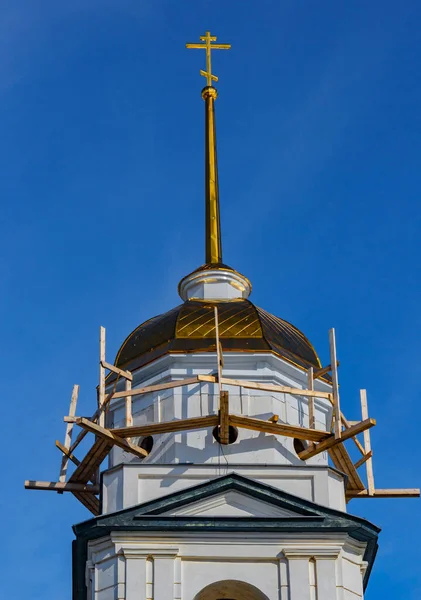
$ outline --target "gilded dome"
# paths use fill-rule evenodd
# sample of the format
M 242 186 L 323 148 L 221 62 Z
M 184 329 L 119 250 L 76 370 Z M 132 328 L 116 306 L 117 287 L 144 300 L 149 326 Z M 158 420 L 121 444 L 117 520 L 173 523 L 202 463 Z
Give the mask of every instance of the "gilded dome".
M 306 369 L 311 366 L 320 369 L 320 361 L 311 343 L 296 327 L 284 320 L 279 318 L 256 306 L 247 299 L 234 299 L 226 301 L 189 300 L 167 312 L 152 318 L 140 325 L 126 338 L 117 355 L 115 365 L 123 369 L 133 371 L 168 353 L 185 353 L 216 352 L 214 306 L 218 307 L 219 335 L 223 352 L 271 352 L 299 367 Z

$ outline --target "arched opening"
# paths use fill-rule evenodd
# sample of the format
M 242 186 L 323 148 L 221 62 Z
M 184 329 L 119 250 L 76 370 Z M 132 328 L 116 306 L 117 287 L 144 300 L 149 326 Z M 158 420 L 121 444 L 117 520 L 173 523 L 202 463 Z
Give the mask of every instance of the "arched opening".
M 293 441 L 293 446 L 295 451 L 297 455 L 298 456 L 300 452 L 302 452 L 308 448 L 309 447 L 309 443 L 307 441 L 296 438 L 294 438 Z
M 256 587 L 250 584 L 237 580 L 223 580 L 211 584 L 202 589 L 195 597 L 194 600 L 269 600 L 267 596 Z
M 149 436 L 144 437 L 140 437 L 138 441 L 138 446 L 143 449 L 149 453 L 151 453 L 154 443 L 153 437 L 149 435 Z

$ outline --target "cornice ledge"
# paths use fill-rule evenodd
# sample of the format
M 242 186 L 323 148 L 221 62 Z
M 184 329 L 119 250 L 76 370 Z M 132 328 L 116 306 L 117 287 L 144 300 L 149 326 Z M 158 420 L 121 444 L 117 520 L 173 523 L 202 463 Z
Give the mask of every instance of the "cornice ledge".
M 116 544 L 116 549 L 117 553 L 127 558 L 134 558 L 145 559 L 149 557 L 169 558 L 173 559 L 179 555 L 179 547 L 169 547 L 159 548 L 151 546 L 144 547 L 131 542 L 125 543 L 124 540 L 119 539 Z
M 320 560 L 334 560 L 338 558 L 342 548 L 341 546 L 317 546 L 305 547 L 287 546 L 282 549 L 283 556 L 289 560 L 309 559 L 314 558 Z

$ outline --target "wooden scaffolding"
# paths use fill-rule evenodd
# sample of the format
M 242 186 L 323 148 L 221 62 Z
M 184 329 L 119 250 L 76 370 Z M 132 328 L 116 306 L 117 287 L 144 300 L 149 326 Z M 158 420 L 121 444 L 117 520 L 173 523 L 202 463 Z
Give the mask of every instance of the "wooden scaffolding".
M 370 430 L 377 422 L 368 416 L 367 394 L 365 390 L 360 390 L 361 419 L 357 421 L 348 421 L 341 410 L 339 390 L 335 334 L 334 328 L 329 331 L 330 354 L 330 365 L 317 370 L 312 367 L 307 370 L 307 389 L 227 378 L 223 376 L 223 353 L 219 338 L 218 312 L 215 306 L 217 370 L 216 375 L 200 375 L 170 382 L 132 389 L 133 374 L 106 362 L 105 349 L 105 329 L 100 327 L 98 406 L 91 418 L 75 416 L 80 386 L 73 386 L 68 415 L 63 418 L 66 424 L 64 443 L 56 442 L 56 446 L 62 454 L 58 482 L 31 480 L 25 481 L 25 488 L 54 491 L 59 493 L 70 492 L 95 515 L 100 515 L 99 467 L 114 445 L 142 459 L 148 455 L 147 451 L 129 440 L 134 437 L 218 427 L 219 442 L 224 445 L 228 444 L 230 427 L 243 428 L 270 434 L 291 437 L 302 441 L 302 449 L 297 455 L 304 461 L 326 450 L 334 466 L 347 476 L 346 499 L 365 498 L 419 497 L 420 489 L 375 489 L 373 470 L 373 452 L 371 447 Z M 132 397 L 184 386 L 205 383 L 217 384 L 219 400 L 218 414 L 133 426 L 132 409 Z M 277 414 L 266 420 L 230 413 L 229 393 L 224 386 L 287 394 L 308 399 L 308 427 L 281 423 Z M 125 427 L 109 428 L 105 427 L 105 417 L 111 400 L 125 398 Z M 332 417 L 330 426 L 326 430 L 316 429 L 314 401 L 318 398 L 327 400 L 332 406 Z M 95 435 L 94 442 L 81 461 L 73 453 L 88 433 Z M 314 381 L 329 373 L 332 379 L 331 391 L 325 392 L 314 389 Z M 362 457 L 354 463 L 345 445 L 346 440 L 352 440 Z M 106 395 L 106 371 L 116 374 L 112 390 Z M 365 464 L 367 485 L 362 480 L 359 470 Z M 73 444 L 72 437 L 75 424 L 81 429 Z M 125 390 L 116 391 L 117 384 L 121 379 L 125 381 Z M 69 461 L 77 467 L 68 478 Z M 357 437 L 363 433 L 363 444 Z

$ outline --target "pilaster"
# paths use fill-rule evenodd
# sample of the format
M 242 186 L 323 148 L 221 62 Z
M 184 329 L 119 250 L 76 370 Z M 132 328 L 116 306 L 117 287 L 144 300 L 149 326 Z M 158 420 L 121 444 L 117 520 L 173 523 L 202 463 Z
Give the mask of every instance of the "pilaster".
M 294 545 L 284 547 L 283 554 L 288 561 L 288 567 L 290 595 L 292 600 L 296 598 L 300 600 L 313 600 L 316 598 L 323 600 L 337 600 L 336 563 L 341 551 L 341 546 L 326 546 L 302 547 Z

